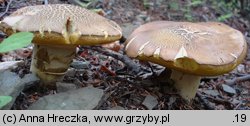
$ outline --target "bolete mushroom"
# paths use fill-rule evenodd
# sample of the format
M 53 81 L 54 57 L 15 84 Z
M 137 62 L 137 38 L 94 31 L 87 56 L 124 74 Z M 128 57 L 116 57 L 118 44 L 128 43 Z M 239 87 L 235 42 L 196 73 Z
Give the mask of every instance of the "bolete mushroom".
M 8 35 L 10 35 L 16 32 L 25 31 L 33 32 L 35 36 L 33 40 L 34 45 L 31 68 L 31 71 L 37 74 L 41 79 L 44 84 L 48 86 L 54 86 L 54 82 L 64 75 L 70 64 L 75 55 L 76 47 L 78 45 L 92 45 L 103 44 L 113 42 L 120 39 L 122 35 L 120 27 L 114 22 L 86 9 L 80 7 L 67 4 L 53 4 L 49 5 L 45 5 L 29 6 L 21 8 L 14 12 L 9 16 L 5 17 L 1 22 L 0 29 Z
M 202 76 L 214 76 L 226 73 L 234 69 L 239 64 L 240 64 L 246 55 L 247 49 L 247 44 L 241 32 L 221 23 L 215 22 L 203 22 L 199 23 L 183 22 L 159 21 L 149 23 L 145 24 L 136 29 L 127 39 L 125 49 L 127 55 L 134 58 L 159 64 L 172 70 L 171 78 L 175 83 L 175 87 L 179 92 L 181 96 L 187 100 L 194 98 Z

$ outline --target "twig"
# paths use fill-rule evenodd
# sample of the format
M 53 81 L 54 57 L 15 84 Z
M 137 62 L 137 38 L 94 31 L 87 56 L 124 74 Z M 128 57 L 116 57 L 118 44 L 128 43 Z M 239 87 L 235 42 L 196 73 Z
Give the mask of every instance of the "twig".
M 242 101 L 239 103 L 238 104 L 234 109 L 235 110 L 239 109 L 239 107 L 244 103 Z
M 202 103 L 203 101 L 203 104 L 206 108 L 210 110 L 214 110 L 215 108 L 215 106 L 210 103 L 209 100 L 207 100 L 205 96 L 198 92 L 196 93 L 197 97 L 201 100 Z
M 146 64 L 150 69 L 152 73 L 152 76 L 156 76 L 156 73 L 155 73 L 153 68 L 151 64 L 149 62 L 145 62 Z
M 4 16 L 8 11 L 11 3 L 12 3 L 13 0 L 10 0 L 8 3 L 6 8 L 4 12 L 2 14 L 1 12 L 0 18 Z
M 93 50 L 104 54 L 105 55 L 110 56 L 114 58 L 123 62 L 128 68 L 129 69 L 133 72 L 135 73 L 139 73 L 141 71 L 141 67 L 129 58 L 128 56 L 124 55 L 121 54 L 108 49 L 95 46 L 96 47 L 91 46 L 93 47 L 83 47 L 85 48 Z
M 213 97 L 208 95 L 203 95 L 199 92 L 197 92 L 197 96 L 201 97 L 204 96 L 202 97 L 208 99 L 209 102 L 209 99 L 214 101 L 216 103 L 228 105 L 230 107 L 234 106 L 233 105 L 232 103 L 227 100 L 222 99 L 217 97 Z
M 226 104 L 232 106 L 232 103 L 227 100 L 222 99 L 217 97 L 213 97 L 208 95 L 203 95 L 204 96 L 208 99 L 210 99 L 217 103 L 224 104 Z M 197 91 L 197 94 L 202 95 L 199 91 L 198 93 Z
M 233 85 L 238 82 L 242 82 L 245 81 L 250 80 L 250 75 L 249 74 L 241 77 L 239 77 L 235 78 L 231 80 L 225 80 L 227 85 L 231 85 L 229 86 Z

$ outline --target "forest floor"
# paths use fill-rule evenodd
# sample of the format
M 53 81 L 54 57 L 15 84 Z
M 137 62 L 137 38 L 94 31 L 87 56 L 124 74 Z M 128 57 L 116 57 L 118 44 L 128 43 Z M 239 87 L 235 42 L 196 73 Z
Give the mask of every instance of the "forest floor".
M 91 86 L 105 90 L 105 97 L 97 109 L 108 109 L 119 106 L 125 109 L 149 109 L 145 104 L 145 97 L 152 96 L 157 100 L 152 100 L 150 104 L 155 104 L 154 109 L 186 109 L 193 109 L 197 110 L 204 109 L 224 109 L 228 110 L 237 109 L 245 110 L 250 108 L 250 54 L 249 51 L 243 63 L 230 73 L 214 77 L 203 77 L 195 98 L 190 104 L 186 102 L 168 85 L 167 72 L 164 68 L 158 65 L 150 63 L 150 65 L 156 74 L 153 74 L 151 69 L 147 63 L 134 60 L 136 64 L 142 67 L 144 71 L 134 74 L 126 66 L 120 59 L 110 56 L 112 53 L 117 54 L 124 54 L 122 42 L 114 45 L 106 46 L 102 49 L 98 47 L 80 47 L 75 60 L 90 63 L 87 69 L 81 70 L 76 69 L 73 76 L 66 75 L 63 81 L 69 83 L 74 83 L 82 87 Z M 156 0 L 146 3 L 141 0 L 99 0 L 89 5 L 88 9 L 102 9 L 102 15 L 116 22 L 121 25 L 124 31 L 124 36 L 127 37 L 131 32 L 135 28 L 142 24 L 156 20 L 189 21 L 197 22 L 204 21 L 221 21 L 239 30 L 244 34 L 249 46 L 250 42 L 250 25 L 247 17 L 234 13 L 230 18 L 221 18 L 224 13 L 209 3 L 205 3 L 194 6 L 185 1 L 166 1 Z M 25 90 L 18 96 L 12 109 L 27 109 L 33 103 L 43 96 L 51 94 L 57 94 L 56 90 L 40 90 L 34 86 Z M 1 56 L 1 61 L 14 60 L 24 60 L 26 64 L 16 69 L 16 72 L 23 75 L 29 73 L 31 57 L 31 48 L 21 50 L 8 53 Z M 19 8 L 25 6 L 43 4 L 38 0 L 13 0 L 8 9 L 6 4 L 2 3 L 0 6 L 0 11 L 3 15 L 0 18 L 3 18 Z M 74 0 L 54 0 L 53 3 L 66 3 L 75 4 Z M 163 88 L 169 88 L 169 92 L 163 92 Z M 1 34 L 0 39 L 4 39 Z M 117 50 L 113 52 L 109 50 Z

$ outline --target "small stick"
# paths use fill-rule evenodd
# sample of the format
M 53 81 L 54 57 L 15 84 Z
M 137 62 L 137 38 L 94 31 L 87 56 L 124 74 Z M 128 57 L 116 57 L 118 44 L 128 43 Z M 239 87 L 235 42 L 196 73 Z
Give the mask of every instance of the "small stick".
M 244 103 L 242 101 L 239 103 L 238 104 L 234 109 L 235 110 L 239 109 L 239 107 Z
M 2 14 L 1 12 L 0 18 L 4 16 L 8 11 L 11 3 L 12 3 L 13 0 L 10 0 L 8 3 L 6 8 L 4 12 Z
M 237 77 L 231 80 L 225 80 L 227 85 L 231 85 L 229 86 L 233 85 L 238 82 L 242 82 L 245 81 L 250 80 L 250 75 L 249 74 L 241 77 Z
M 227 100 L 222 99 L 217 97 L 213 97 L 208 95 L 202 95 L 201 92 L 197 92 L 197 95 L 200 96 L 204 96 L 205 98 L 213 100 L 215 103 L 224 104 L 228 105 L 229 106 L 233 106 L 233 104 Z
M 135 73 L 139 73 L 141 71 L 141 67 L 129 58 L 128 56 L 124 55 L 121 54 L 108 49 L 95 46 L 96 47 L 91 46 L 93 47 L 85 47 L 87 46 L 83 47 L 84 48 L 93 50 L 104 54 L 105 55 L 110 56 L 116 59 L 121 61 L 125 64 L 126 64 L 127 67 Z

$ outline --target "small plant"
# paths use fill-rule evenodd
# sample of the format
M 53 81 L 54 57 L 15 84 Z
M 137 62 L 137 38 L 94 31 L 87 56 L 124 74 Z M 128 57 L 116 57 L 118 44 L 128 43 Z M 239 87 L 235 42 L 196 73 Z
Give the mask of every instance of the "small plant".
M 239 13 L 240 3 L 238 0 L 233 0 L 227 1 L 223 0 L 221 1 L 215 0 L 210 3 L 212 3 L 211 5 L 211 9 L 212 7 L 215 11 L 216 9 L 217 16 L 218 14 L 217 21 L 223 22 L 238 14 Z
M 197 7 L 205 3 L 203 2 L 205 1 L 197 0 L 194 0 L 190 1 L 190 3 L 186 5 L 184 9 L 181 10 L 184 12 L 184 18 L 189 21 L 193 21 L 194 19 L 192 13 L 192 8 Z
M 10 102 L 11 102 L 12 98 L 11 96 L 0 96 L 0 109 L 1 109 Z
M 148 8 L 153 5 L 153 3 L 147 0 L 143 0 L 143 5 L 146 9 L 150 9 Z
M 0 44 L 0 53 L 3 53 L 14 50 L 27 46 L 31 43 L 34 36 L 33 33 L 27 32 L 21 32 L 13 34 L 6 39 L 3 40 Z
M 227 14 L 221 16 L 216 19 L 221 22 L 222 22 L 232 17 L 234 15 L 231 13 Z
M 88 8 L 88 7 L 92 2 L 89 0 L 85 1 L 87 2 L 82 2 L 79 0 L 74 0 L 77 4 L 84 8 Z
M 189 21 L 193 21 L 192 12 L 191 11 L 191 7 L 189 6 L 185 6 L 187 7 L 182 9 L 182 10 L 184 13 L 184 18 Z
M 189 6 L 196 7 L 200 5 L 204 4 L 204 1 L 200 0 L 192 0 L 190 4 L 188 4 Z
M 92 11 L 101 15 L 102 15 L 103 10 L 100 8 L 96 8 L 98 9 L 94 8 L 91 8 L 91 4 L 92 4 L 98 1 L 99 0 L 84 0 L 83 2 L 79 0 L 74 0 L 74 2 L 77 2 L 75 3 L 84 8 L 87 8 Z
M 169 4 L 169 6 L 171 10 L 176 10 L 174 11 L 179 10 L 179 8 L 180 8 L 178 3 L 175 1 L 170 1 Z

